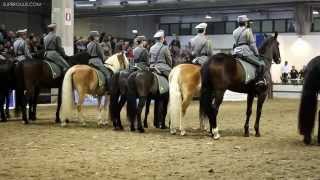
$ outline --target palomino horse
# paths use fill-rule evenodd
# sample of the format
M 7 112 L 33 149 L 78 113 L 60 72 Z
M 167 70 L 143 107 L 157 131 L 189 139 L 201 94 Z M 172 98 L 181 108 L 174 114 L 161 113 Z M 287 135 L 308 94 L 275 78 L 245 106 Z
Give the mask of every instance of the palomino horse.
M 312 139 L 311 137 L 312 135 L 313 129 L 315 125 L 315 121 L 317 109 L 318 99 L 318 94 L 320 90 L 320 56 L 316 56 L 318 57 L 313 58 L 308 64 L 305 71 L 305 76 L 303 88 L 302 92 L 300 105 L 298 119 L 298 126 L 300 134 L 304 136 L 304 143 L 306 144 L 310 144 Z M 319 126 L 318 131 L 318 142 L 320 145 L 320 110 L 318 113 L 319 122 L 318 125 Z
M 40 88 L 59 88 L 56 116 L 56 123 L 60 122 L 59 115 L 60 108 L 61 102 L 61 88 L 63 79 L 63 75 L 57 78 L 53 78 L 51 72 L 50 68 L 47 63 L 43 62 L 43 56 L 44 52 L 38 54 L 31 60 L 27 60 L 20 62 L 16 71 L 20 74 L 17 78 L 17 100 L 21 107 L 23 119 L 27 125 L 28 121 L 26 110 L 26 99 L 29 99 L 29 119 L 34 120 L 36 119 L 36 115 L 37 97 L 39 96 Z M 83 52 L 69 57 L 67 61 L 70 65 L 83 64 L 87 64 L 90 57 L 87 52 Z
M 255 95 L 258 97 L 257 108 L 257 113 L 255 125 L 256 137 L 260 137 L 259 124 L 263 104 L 267 96 L 267 89 L 261 89 L 263 88 L 256 89 L 254 80 L 245 85 L 245 73 L 243 68 L 238 61 L 235 60 L 233 56 L 221 53 L 212 56 L 202 67 L 201 72 L 202 85 L 201 86 L 200 109 L 201 116 L 208 116 L 210 125 L 210 132 L 214 139 L 218 139 L 220 136 L 218 131 L 216 119 L 221 102 L 222 103 L 224 94 L 227 89 L 237 92 L 243 93 L 247 93 L 247 116 L 244 128 L 244 134 L 247 138 L 249 135 L 249 119 L 252 112 L 252 106 Z M 279 44 L 277 40 L 277 32 L 275 35 L 265 40 L 262 46 L 260 47 L 259 52 L 264 58 L 266 66 L 266 72 L 270 71 L 272 60 L 278 64 L 281 62 L 280 57 Z M 267 81 L 267 85 L 269 88 L 272 84 L 269 83 L 270 73 L 265 73 L 265 77 Z M 214 130 L 212 134 L 212 129 Z
M 174 135 L 176 132 L 176 128 L 178 125 L 181 132 L 181 135 L 185 135 L 186 131 L 184 129 L 183 124 L 183 120 L 185 116 L 188 107 L 194 96 L 195 97 L 199 97 L 201 85 L 201 77 L 200 72 L 201 66 L 192 64 L 181 64 L 173 68 L 169 76 L 169 97 L 168 116 L 170 123 L 170 132 Z M 203 128 L 202 125 L 201 123 L 201 128 Z M 179 125 L 176 123 L 179 122 Z M 199 122 L 202 123 L 202 121 Z
M 66 126 L 66 120 L 71 120 L 72 118 L 74 102 L 74 97 L 73 93 L 75 89 L 78 93 L 79 99 L 77 105 L 77 115 L 80 122 L 84 125 L 85 123 L 82 112 L 82 107 L 86 94 L 98 96 L 98 106 L 97 106 L 99 114 L 98 119 L 98 124 L 103 125 L 107 124 L 106 120 L 106 116 L 103 117 L 105 110 L 107 106 L 107 92 L 105 88 L 107 86 L 99 86 L 99 80 L 97 72 L 94 68 L 86 65 L 76 65 L 69 69 L 66 74 L 63 82 L 62 91 L 62 108 L 60 116 L 62 121 L 62 126 Z M 108 58 L 105 62 L 106 65 L 112 74 L 128 67 L 129 63 L 124 53 L 120 52 Z M 101 98 L 105 95 L 105 100 L 104 107 L 101 106 Z M 108 89 L 112 89 L 112 87 L 108 87 Z

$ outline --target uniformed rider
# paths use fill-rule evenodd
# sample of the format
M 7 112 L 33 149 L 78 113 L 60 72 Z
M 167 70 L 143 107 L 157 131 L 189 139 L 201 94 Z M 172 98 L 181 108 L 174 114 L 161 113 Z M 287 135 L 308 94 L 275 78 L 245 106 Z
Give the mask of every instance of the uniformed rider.
M 238 19 L 239 27 L 233 31 L 233 36 L 235 41 L 234 48 L 234 53 L 235 55 L 239 55 L 243 57 L 250 63 L 257 67 L 257 81 L 256 85 L 261 86 L 262 86 L 266 85 L 266 81 L 264 79 L 264 67 L 265 65 L 263 61 L 259 58 L 259 54 L 252 31 L 250 27 L 249 18 L 245 15 L 240 15 L 242 16 L 238 16 Z
M 212 42 L 208 39 L 206 35 L 207 23 L 200 23 L 195 27 L 197 30 L 197 35 L 193 38 L 190 40 L 190 44 L 192 52 L 192 54 L 195 58 L 193 61 L 194 64 L 198 64 L 203 65 L 208 59 L 208 57 L 213 55 L 213 51 Z
M 172 68 L 172 59 L 168 46 L 164 44 L 165 40 L 165 35 L 163 30 L 160 30 L 155 33 L 154 37 L 156 41 L 156 42 L 150 49 L 149 55 L 150 57 L 150 67 L 153 68 L 154 68 L 167 78 L 168 78 L 170 72 Z
M 103 49 L 99 43 L 99 32 L 97 31 L 91 31 L 88 38 L 89 42 L 87 45 L 87 51 L 90 56 L 89 62 L 88 64 L 92 66 L 102 72 L 106 80 L 106 84 L 110 84 L 108 82 L 110 78 L 110 73 L 104 65 L 104 61 L 105 57 L 103 51 Z M 108 85 L 105 87 L 109 87 Z
M 57 24 L 53 23 L 49 25 L 48 24 L 48 29 L 49 33 L 44 37 L 45 57 L 49 60 L 52 61 L 62 68 L 63 72 L 66 72 L 67 70 L 70 66 L 65 59 L 67 59 L 68 58 L 63 47 L 62 48 L 62 44 L 60 36 L 56 35 L 56 25 Z
M 13 45 L 14 51 L 15 56 L 17 61 L 22 61 L 28 59 L 32 59 L 32 56 L 29 50 L 29 48 L 25 40 L 26 40 L 27 36 L 27 29 L 22 29 L 24 30 L 19 30 L 17 31 L 18 37 L 15 41 Z
M 136 46 L 133 51 L 134 61 L 134 66 L 140 69 L 146 69 L 144 68 L 148 67 L 149 62 L 148 58 L 149 58 L 148 50 L 145 47 L 147 42 L 145 36 L 137 36 L 135 40 L 136 44 Z

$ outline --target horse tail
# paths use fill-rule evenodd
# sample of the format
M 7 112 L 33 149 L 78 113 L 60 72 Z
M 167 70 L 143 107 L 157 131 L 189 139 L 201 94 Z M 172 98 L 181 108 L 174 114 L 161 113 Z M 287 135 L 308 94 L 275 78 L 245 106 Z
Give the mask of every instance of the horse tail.
M 180 86 L 180 71 L 181 73 L 179 66 L 172 70 L 169 76 L 169 99 L 168 114 L 170 125 L 171 127 L 174 120 L 175 121 L 180 120 L 181 116 L 182 106 L 182 94 Z
M 206 118 L 206 114 L 210 112 L 209 108 L 211 107 L 211 98 L 210 98 L 212 95 L 212 87 L 210 79 L 211 79 L 210 75 L 210 71 L 209 66 L 210 60 L 209 60 L 202 66 L 201 71 L 201 85 L 200 98 L 200 102 L 199 113 L 200 119 L 204 120 Z
M 317 108 L 317 104 L 319 85 L 319 70 L 317 70 L 318 66 L 313 66 L 318 64 L 310 63 L 307 68 L 306 76 L 305 76 L 303 88 L 301 98 L 298 117 L 298 125 L 299 133 L 303 135 L 309 135 L 312 133 L 314 126 Z
M 109 112 L 110 117 L 112 122 L 115 122 L 115 118 L 117 117 L 118 110 L 119 112 L 118 102 L 120 94 L 119 89 L 119 85 L 118 83 L 120 74 L 121 73 L 117 72 L 113 75 L 111 82 L 113 88 L 111 89 L 110 94 Z
M 137 109 L 136 94 L 136 88 L 135 81 L 136 73 L 134 73 L 130 75 L 128 79 L 128 86 L 127 103 L 127 115 L 129 122 L 130 120 L 131 126 L 133 126 L 136 118 Z
M 73 84 L 73 80 L 72 76 L 76 69 L 73 67 L 66 72 L 63 82 L 62 87 L 62 99 L 60 117 L 62 121 L 64 121 L 68 119 L 70 120 L 72 117 L 72 115 L 74 107 L 74 103 Z
M 16 82 L 15 102 L 15 107 L 16 105 L 15 112 L 18 113 L 20 112 L 23 105 L 24 91 L 24 83 L 25 79 L 24 76 L 23 62 L 19 62 L 18 64 L 17 62 L 17 66 L 15 70 L 14 74 L 16 78 L 15 80 Z

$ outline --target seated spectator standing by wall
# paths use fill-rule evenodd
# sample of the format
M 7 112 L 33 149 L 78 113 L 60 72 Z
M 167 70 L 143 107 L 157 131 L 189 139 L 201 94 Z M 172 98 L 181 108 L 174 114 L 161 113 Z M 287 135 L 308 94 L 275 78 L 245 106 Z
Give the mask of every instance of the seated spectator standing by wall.
M 290 68 L 287 61 L 285 61 L 285 63 L 281 68 L 281 78 L 282 82 L 286 84 L 287 82 L 288 84 L 288 77 L 290 70 Z
M 290 72 L 290 79 L 292 84 L 298 84 L 299 73 L 295 68 L 295 66 L 292 66 L 292 68 Z

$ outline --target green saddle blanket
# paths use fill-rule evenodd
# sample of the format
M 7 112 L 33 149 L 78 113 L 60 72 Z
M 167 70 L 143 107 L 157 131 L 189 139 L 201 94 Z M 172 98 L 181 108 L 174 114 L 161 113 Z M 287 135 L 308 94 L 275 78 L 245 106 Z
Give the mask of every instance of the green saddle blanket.
M 94 68 L 97 74 L 99 83 L 98 84 L 99 87 L 104 87 L 105 86 L 106 78 L 103 73 L 95 68 Z
M 244 69 L 245 83 L 246 84 L 255 79 L 256 77 L 256 67 L 253 65 L 239 58 L 236 59 L 239 61 L 243 68 Z
M 45 60 L 44 63 L 46 63 L 48 66 L 51 72 L 52 78 L 54 79 L 58 78 L 62 76 L 62 69 L 56 64 L 52 62 Z
M 168 80 L 164 77 L 160 75 L 157 75 L 159 74 L 153 72 L 153 73 L 157 79 L 158 85 L 159 93 L 162 94 L 169 92 L 169 85 Z

